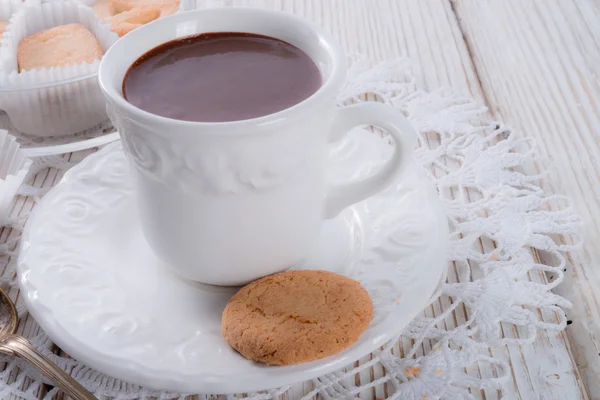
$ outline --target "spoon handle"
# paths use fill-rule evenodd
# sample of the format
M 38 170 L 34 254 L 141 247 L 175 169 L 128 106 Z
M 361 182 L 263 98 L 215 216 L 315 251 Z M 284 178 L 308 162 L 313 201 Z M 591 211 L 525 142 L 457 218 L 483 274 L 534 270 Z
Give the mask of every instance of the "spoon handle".
M 50 379 L 68 395 L 75 400 L 97 400 L 96 398 L 61 368 L 53 363 L 37 351 L 33 347 L 27 339 L 17 335 L 10 335 L 0 346 L 5 350 L 9 351 L 18 356 L 28 361 Z

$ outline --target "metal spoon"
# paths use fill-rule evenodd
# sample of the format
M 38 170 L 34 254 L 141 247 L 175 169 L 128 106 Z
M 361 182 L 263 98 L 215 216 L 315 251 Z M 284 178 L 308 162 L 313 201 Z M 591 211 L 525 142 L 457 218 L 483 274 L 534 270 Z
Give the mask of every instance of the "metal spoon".
M 0 289 L 0 352 L 13 356 L 18 356 L 28 361 L 50 379 L 67 394 L 72 398 L 76 400 L 98 400 L 94 396 L 63 370 L 34 349 L 30 342 L 23 337 L 14 334 L 18 325 L 18 318 L 15 306 L 11 300 L 4 291 Z

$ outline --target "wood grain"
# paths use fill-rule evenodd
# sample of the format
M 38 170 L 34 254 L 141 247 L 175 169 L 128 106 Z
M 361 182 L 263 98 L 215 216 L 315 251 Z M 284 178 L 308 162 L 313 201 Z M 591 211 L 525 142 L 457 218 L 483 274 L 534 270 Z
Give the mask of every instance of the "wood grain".
M 292 12 L 310 19 L 323 26 L 339 38 L 348 53 L 359 53 L 380 61 L 405 56 L 414 60 L 419 86 L 429 90 L 448 85 L 459 93 L 466 94 L 489 106 L 493 115 L 511 123 L 523 132 L 543 142 L 548 130 L 557 144 L 541 143 L 547 155 L 565 142 L 561 112 L 568 118 L 574 111 L 563 101 L 556 100 L 551 112 L 543 108 L 547 97 L 558 96 L 578 82 L 574 80 L 550 90 L 544 85 L 533 85 L 536 80 L 520 69 L 534 68 L 533 59 L 524 67 L 513 55 L 500 63 L 495 55 L 512 50 L 503 40 L 512 40 L 508 44 L 517 46 L 519 35 L 541 35 L 524 21 L 520 27 L 512 27 L 513 14 L 519 10 L 518 1 L 492 0 L 477 1 L 415 0 L 228 0 L 229 4 L 267 7 Z M 472 390 L 476 399 L 587 399 L 564 334 L 542 332 L 532 346 L 511 346 L 492 349 L 492 354 L 507 361 L 512 367 L 512 378 L 504 393 L 494 390 Z M 578 14 L 565 9 L 566 0 L 544 1 L 557 9 L 553 13 L 567 13 L 570 23 L 584 24 L 587 28 L 561 28 L 556 32 L 545 32 L 546 38 L 559 39 L 565 29 L 575 29 L 573 36 L 585 38 L 580 45 L 581 55 L 597 52 L 600 35 L 589 27 L 598 26 L 600 19 L 592 2 L 577 1 Z M 585 162 L 577 160 L 579 146 L 567 151 L 572 156 L 559 158 L 558 162 L 581 164 L 581 170 L 596 172 L 591 153 Z M 485 365 L 476 365 L 464 372 L 476 377 L 494 377 L 499 372 Z M 449 329 L 465 321 L 469 316 L 465 307 L 460 307 L 444 323 Z M 364 399 L 384 398 L 388 393 L 385 385 L 360 393 Z M 552 377 L 561 380 L 560 390 L 553 390 L 546 375 L 540 374 L 540 365 L 549 365 Z M 311 383 L 293 385 L 291 393 L 283 397 L 292 399 L 313 389 Z M 438 315 L 450 305 L 447 299 L 441 299 L 424 312 L 429 315 Z M 374 368 L 361 374 L 356 383 L 365 383 L 383 374 L 381 369 Z M 398 355 L 408 354 L 413 342 L 403 339 L 393 350 Z M 584 173 L 580 186 L 594 196 L 600 187 L 592 189 L 592 180 Z M 580 116 L 571 121 L 574 127 L 592 127 L 594 120 Z M 569 174 L 564 172 L 558 177 L 559 187 L 564 188 L 563 181 L 573 183 L 576 173 Z M 518 337 L 523 333 L 511 326 L 502 326 L 505 337 Z M 594 147 L 592 131 L 590 136 L 576 139 L 578 144 Z M 588 64 L 581 79 L 586 78 L 596 58 L 586 55 Z M 525 20 L 534 1 L 528 0 L 521 12 Z M 24 323 L 23 329 L 39 329 L 29 317 Z M 480 241 L 480 250 L 487 251 L 494 245 L 490 241 Z M 592 94 L 597 93 L 597 80 L 585 86 Z M 585 102 L 584 110 L 595 109 L 598 103 L 594 101 Z M 538 50 L 536 63 L 544 63 L 545 51 Z M 495 8 L 504 7 L 513 7 L 511 13 L 499 13 Z M 459 275 L 451 271 L 448 280 L 457 283 Z M 546 114 L 552 114 L 554 123 L 543 124 Z M 584 36 L 585 30 L 594 31 L 591 42 Z M 565 72 L 546 65 L 544 71 Z M 421 354 L 431 347 L 433 343 L 425 342 Z M 545 276 L 535 275 L 532 280 L 545 281 Z M 582 96 L 587 92 L 580 88 L 573 92 Z M 564 64 L 554 56 L 546 60 Z M 430 145 L 436 145 L 436 137 L 430 137 Z M 512 105 L 513 100 L 521 106 L 528 105 L 526 109 Z M 509 26 L 520 33 L 507 32 Z M 519 53 L 520 57 L 533 58 Z M 359 362 L 369 361 L 368 357 Z
M 553 162 L 554 168 L 549 170 L 546 188 L 548 192 L 568 195 L 584 220 L 584 248 L 581 254 L 573 254 L 571 259 L 572 277 L 571 287 L 564 287 L 562 292 L 573 299 L 575 309 L 569 314 L 573 324 L 567 328 L 580 369 L 586 381 L 591 398 L 600 400 L 600 356 L 599 352 L 600 328 L 600 250 L 597 245 L 600 238 L 600 231 L 597 223 L 600 219 L 600 168 L 598 161 L 600 154 L 600 81 L 600 3 L 592 0 L 563 1 L 559 0 L 489 1 L 455 0 L 453 4 L 472 56 L 487 101 L 494 116 L 515 127 L 521 136 L 535 138 L 540 153 Z

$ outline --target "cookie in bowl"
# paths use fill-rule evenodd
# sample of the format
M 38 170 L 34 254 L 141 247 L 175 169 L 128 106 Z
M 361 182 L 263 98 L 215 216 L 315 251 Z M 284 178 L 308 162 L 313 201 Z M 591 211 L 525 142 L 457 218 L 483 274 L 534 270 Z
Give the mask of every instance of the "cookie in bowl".
M 134 9 L 137 7 L 150 6 L 157 7 L 160 13 L 159 17 L 164 17 L 175 13 L 179 10 L 180 4 L 179 0 L 112 0 L 115 6 L 118 10 L 125 11 Z
M 90 30 L 83 25 L 78 23 L 57 26 L 38 32 L 25 38 L 18 44 L 17 53 L 17 60 L 19 71 L 57 67 L 86 63 L 90 64 L 102 58 L 103 51 L 99 42 Z
M 10 18 L 0 46 L 0 109 L 4 110 L 10 119 L 11 129 L 27 135 L 42 137 L 71 135 L 94 127 L 106 121 L 107 117 L 104 100 L 97 81 L 97 72 L 102 56 L 118 38 L 91 8 L 74 1 L 56 1 L 18 8 Z
M 158 0 L 145 1 L 141 0 L 101 0 L 92 6 L 95 12 L 107 23 L 111 25 L 112 31 L 122 36 L 143 25 L 162 17 L 173 14 L 179 10 L 179 0 L 166 0 L 162 1 Z
M 290 365 L 313 361 L 336 354 L 355 343 L 368 326 L 372 318 L 373 308 L 370 296 L 360 283 L 344 276 L 330 272 L 317 270 L 295 270 L 276 274 L 260 279 L 244 287 L 231 298 L 223 312 L 222 321 L 222 333 L 227 343 L 246 358 L 271 365 Z

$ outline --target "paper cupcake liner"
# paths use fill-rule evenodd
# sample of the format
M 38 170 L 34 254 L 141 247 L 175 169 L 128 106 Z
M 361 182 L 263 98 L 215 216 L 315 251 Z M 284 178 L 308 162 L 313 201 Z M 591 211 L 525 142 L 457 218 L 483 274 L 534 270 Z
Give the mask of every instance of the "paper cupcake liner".
M 13 14 L 25 6 L 37 5 L 41 4 L 41 0 L 24 0 L 26 1 L 18 0 L 0 0 L 0 21 L 4 21 L 8 22 Z
M 15 137 L 10 135 L 4 130 L 0 130 L 0 225 L 5 225 L 8 221 L 13 199 L 31 167 L 32 163 L 26 156 L 24 151 L 20 147 Z
M 17 62 L 17 48 L 20 41 L 30 35 L 56 26 L 73 23 L 80 23 L 87 27 L 96 37 L 104 52 L 118 39 L 117 35 L 110 31 L 110 27 L 97 17 L 93 10 L 77 2 L 69 1 L 54 1 L 35 6 L 26 6 L 13 15 L 1 41 L 0 56 L 0 108 L 8 114 L 15 128 L 24 133 L 37 136 L 53 136 L 71 134 L 84 130 L 107 119 L 104 101 L 97 79 L 97 74 L 100 60 L 91 63 L 19 72 Z

